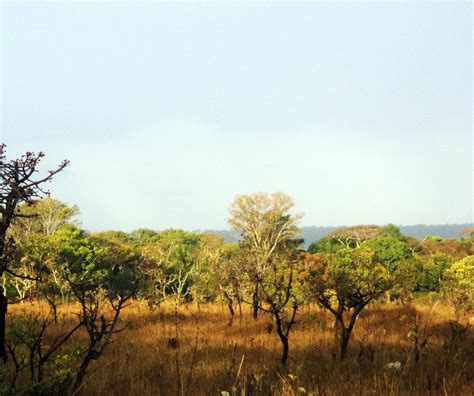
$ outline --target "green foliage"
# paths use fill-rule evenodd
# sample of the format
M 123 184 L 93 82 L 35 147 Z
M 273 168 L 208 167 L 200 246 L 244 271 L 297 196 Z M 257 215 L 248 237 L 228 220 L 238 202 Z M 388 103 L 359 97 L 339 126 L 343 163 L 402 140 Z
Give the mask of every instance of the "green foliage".
M 14 218 L 10 228 L 9 232 L 13 234 L 17 241 L 23 237 L 34 233 L 50 235 L 63 225 L 71 223 L 73 218 L 79 214 L 79 210 L 77 206 L 70 206 L 60 201 L 50 198 L 45 198 L 35 201 L 31 204 L 22 204 L 17 207 L 17 212 L 20 216 Z
M 146 261 L 144 269 L 144 281 L 143 286 L 140 291 L 140 296 L 153 305 L 156 305 L 171 295 L 181 300 L 190 298 L 190 288 L 193 283 L 193 277 L 196 272 L 197 263 L 196 256 L 199 246 L 200 234 L 187 232 L 182 230 L 170 229 L 161 232 L 156 236 L 151 239 L 149 244 L 142 246 L 140 250 Z
M 306 256 L 307 266 L 305 281 L 308 292 L 318 302 L 326 308 L 336 310 L 335 304 L 339 304 L 344 310 L 364 305 L 389 290 L 393 283 L 392 278 L 385 267 L 375 260 L 375 255 L 373 250 L 367 247 L 360 247 L 354 249 L 348 248 L 342 249 L 336 252 L 313 256 L 311 255 Z
M 128 234 L 128 239 L 131 244 L 136 247 L 140 247 L 145 246 L 151 244 L 155 242 L 159 239 L 159 232 L 149 229 L 141 228 L 136 230 L 135 230 Z
M 82 348 L 82 344 L 72 345 L 56 350 L 56 343 L 46 343 L 45 338 L 49 327 L 54 320 L 51 316 L 51 313 L 46 316 L 38 314 L 25 313 L 21 316 L 10 316 L 7 337 L 11 358 L 15 364 L 15 373 L 6 372 L 4 380 L 5 388 L 1 394 L 30 394 L 39 395 L 66 394 L 74 379 L 75 368 L 79 364 Z
M 366 246 L 360 246 L 355 248 L 348 247 L 333 253 L 326 253 L 315 255 L 307 254 L 305 258 L 306 264 L 306 270 L 304 274 L 304 284 L 308 297 L 313 299 L 335 316 L 338 325 L 335 329 L 336 334 L 340 341 L 340 360 L 345 357 L 350 336 L 358 316 L 368 303 L 390 290 L 393 284 L 393 278 L 385 266 L 376 260 L 375 253 L 372 249 Z M 350 311 L 350 318 L 347 323 L 344 315 L 344 311 Z
M 336 252 L 336 251 L 344 248 L 344 245 L 342 244 L 334 238 L 323 238 L 319 240 L 314 242 L 309 246 L 308 251 L 308 252 L 312 254 L 321 253 L 332 253 Z
M 101 249 L 101 253 L 96 263 L 96 269 L 104 269 L 107 271 L 106 288 L 107 294 L 109 298 L 130 296 L 134 294 L 137 288 L 137 283 L 141 277 L 140 268 L 142 261 L 142 255 L 135 249 L 127 243 L 128 239 L 127 234 L 121 232 L 109 231 L 91 235 L 88 239 L 90 242 Z
M 391 235 L 385 234 L 381 234 L 375 238 L 367 241 L 364 245 L 372 249 L 377 261 L 386 265 L 388 271 L 391 273 L 395 272 L 399 263 L 410 256 L 410 252 L 405 242 Z
M 196 261 L 195 270 L 191 279 L 192 283 L 190 287 L 192 299 L 198 302 L 206 302 L 215 301 L 218 297 L 220 293 L 219 286 L 219 272 L 222 271 L 223 264 L 227 259 L 232 249 L 229 245 L 225 243 L 223 238 L 217 235 L 208 233 L 199 235 L 199 242 L 195 253 Z
M 354 249 L 344 249 L 329 257 L 328 263 L 329 267 L 327 287 L 333 289 L 340 300 L 344 302 L 344 305 L 350 308 L 354 307 L 364 302 L 367 302 L 383 293 L 390 288 L 391 284 L 389 274 L 386 268 L 377 261 L 375 251 L 366 246 Z
M 428 256 L 419 256 L 416 271 L 416 285 L 414 290 L 418 292 L 439 292 L 441 289 L 441 285 L 442 279 L 447 268 L 449 268 L 453 262 L 453 258 L 443 253 L 438 253 Z
M 381 231 L 383 235 L 390 236 L 395 238 L 399 240 L 406 240 L 406 237 L 404 236 L 399 228 L 393 224 L 389 224 L 385 226 L 384 226 Z
M 384 266 L 386 270 L 393 278 L 394 284 L 398 288 L 394 289 L 395 295 L 402 296 L 408 295 L 415 286 L 415 283 L 408 282 L 413 278 L 415 267 L 409 263 L 413 254 L 413 251 L 407 242 L 407 240 L 396 226 L 390 224 L 382 228 L 374 226 L 359 226 L 349 227 L 337 230 L 330 234 L 326 237 L 314 243 L 309 247 L 308 252 L 314 254 L 320 253 L 331 255 L 327 257 L 338 257 L 349 254 L 347 249 L 355 249 L 364 247 L 370 249 L 373 255 L 372 259 L 373 263 L 377 263 Z
M 450 268 L 446 270 L 443 285 L 445 292 L 451 301 L 457 311 L 463 310 L 468 311 L 474 310 L 474 256 L 469 256 L 454 263 Z
M 375 226 L 355 226 L 338 229 L 318 241 L 312 243 L 308 249 L 308 252 L 313 254 L 318 253 L 334 253 L 344 248 L 349 247 L 354 248 L 364 244 L 372 248 L 380 260 L 392 263 L 400 260 L 408 255 L 405 238 L 397 227 L 393 225 L 388 225 L 382 228 Z
M 438 236 L 431 235 L 427 235 L 426 237 L 425 235 L 424 241 L 433 241 L 438 242 L 442 241 L 442 238 Z
M 84 231 L 71 225 L 60 228 L 52 237 L 51 243 L 53 244 L 57 257 L 57 262 L 61 270 L 63 276 L 68 279 L 68 283 L 77 285 L 82 290 L 92 290 L 105 287 L 108 275 L 112 268 L 107 268 L 105 257 L 107 253 L 107 249 L 99 244 L 94 242 L 89 239 Z

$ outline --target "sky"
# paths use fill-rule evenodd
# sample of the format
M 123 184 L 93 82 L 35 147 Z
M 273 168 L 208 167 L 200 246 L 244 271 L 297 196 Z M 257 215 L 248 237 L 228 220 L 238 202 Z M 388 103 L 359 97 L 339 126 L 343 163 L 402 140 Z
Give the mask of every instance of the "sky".
M 227 229 L 228 208 L 236 194 L 281 191 L 295 199 L 295 211 L 304 213 L 302 225 L 409 224 L 473 223 L 472 64 L 472 6 L 470 2 L 201 2 L 1 2 L 1 138 L 11 159 L 25 151 L 43 151 L 47 154 L 41 169 L 52 168 L 67 157 L 72 164 L 49 185 L 53 197 L 80 206 L 82 226 L 89 230 L 152 228 Z

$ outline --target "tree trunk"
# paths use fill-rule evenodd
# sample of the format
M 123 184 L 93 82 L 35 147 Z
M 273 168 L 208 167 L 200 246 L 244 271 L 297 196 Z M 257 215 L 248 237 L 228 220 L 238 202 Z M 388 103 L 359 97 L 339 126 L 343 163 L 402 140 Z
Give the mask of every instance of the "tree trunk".
M 346 356 L 349 342 L 351 334 L 358 316 L 363 309 L 367 305 L 368 301 L 356 307 L 351 316 L 349 323 L 347 327 L 345 326 L 343 317 L 342 313 L 336 318 L 339 322 L 341 339 L 340 340 L 340 361 L 342 361 Z
M 73 394 L 76 394 L 81 385 L 83 381 L 88 367 L 91 362 L 99 357 L 100 353 L 96 351 L 95 346 L 96 348 L 96 343 L 94 340 L 89 347 L 86 354 L 83 359 L 83 360 L 76 373 L 76 377 L 75 381 L 73 385 Z
M 289 345 L 287 337 L 283 337 L 285 336 L 281 337 L 280 336 L 283 347 L 283 351 L 281 359 L 282 364 L 285 365 L 286 365 L 288 359 L 289 349 Z
M 86 357 L 79 368 L 76 375 L 76 379 L 73 386 L 73 395 L 78 390 L 85 376 L 87 368 L 92 359 L 91 360 L 89 356 L 86 356 Z
M 252 297 L 253 315 L 253 319 L 256 320 L 257 320 L 258 316 L 259 306 L 258 287 L 258 283 L 256 283 L 254 292 Z
M 229 322 L 228 321 L 228 326 L 231 326 L 233 323 L 235 312 L 233 305 L 231 301 L 229 301 L 227 305 L 231 316 Z
M 340 356 L 340 358 L 341 362 L 346 357 L 348 345 L 350 337 L 351 331 L 343 326 L 341 326 L 342 331 L 341 334 Z
M 7 360 L 6 348 L 5 345 L 5 335 L 6 317 L 8 301 L 4 293 L 3 287 L 0 287 L 0 358 L 5 364 Z
M 277 327 L 277 332 L 280 338 L 282 344 L 283 350 L 282 354 L 281 361 L 283 365 L 286 365 L 288 359 L 289 351 L 289 345 L 288 338 L 287 334 L 284 333 L 283 325 L 282 321 L 278 312 L 274 312 L 274 315 Z

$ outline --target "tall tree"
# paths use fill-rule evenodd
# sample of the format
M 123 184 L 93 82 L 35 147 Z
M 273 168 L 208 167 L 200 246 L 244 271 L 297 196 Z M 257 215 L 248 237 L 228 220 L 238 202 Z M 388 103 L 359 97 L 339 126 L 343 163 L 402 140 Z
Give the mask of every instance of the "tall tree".
M 300 233 L 296 225 L 301 216 L 289 213 L 294 205 L 293 199 L 280 192 L 270 194 L 262 192 L 246 195 L 240 195 L 235 198 L 230 208 L 230 217 L 228 221 L 232 228 L 240 232 L 241 236 L 241 244 L 249 256 L 249 272 L 254 284 L 254 290 L 252 298 L 253 312 L 253 317 L 257 319 L 260 302 L 259 289 L 259 282 L 267 270 L 270 264 L 270 259 L 285 242 L 294 238 Z
M 44 185 L 51 180 L 55 175 L 63 170 L 70 163 L 66 159 L 54 169 L 49 171 L 41 176 L 37 177 L 38 167 L 44 155 L 42 152 L 36 153 L 28 152 L 16 159 L 9 161 L 6 158 L 6 146 L 2 143 L 0 146 L 0 277 L 6 272 L 8 272 L 15 276 L 23 276 L 13 273 L 9 268 L 9 262 L 14 246 L 7 234 L 12 222 L 16 218 L 30 216 L 21 214 L 17 206 L 23 203 L 30 205 L 37 199 L 49 194 Z M 5 347 L 5 325 L 7 306 L 7 300 L 1 288 L 0 293 L 0 358 L 5 362 L 7 358 Z

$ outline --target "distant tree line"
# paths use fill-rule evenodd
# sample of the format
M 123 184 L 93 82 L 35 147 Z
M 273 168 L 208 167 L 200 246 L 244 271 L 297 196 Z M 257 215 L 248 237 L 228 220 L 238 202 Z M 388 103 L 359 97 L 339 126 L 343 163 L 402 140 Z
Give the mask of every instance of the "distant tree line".
M 422 240 L 427 237 L 434 236 L 444 239 L 456 239 L 462 237 L 463 232 L 464 230 L 474 228 L 474 223 L 466 223 L 462 224 L 451 224 L 429 225 L 424 224 L 412 225 L 399 225 L 397 226 L 403 234 L 408 237 L 413 237 Z M 304 246 L 306 249 L 315 241 L 322 239 L 332 232 L 340 228 L 344 228 L 347 226 L 304 226 L 300 228 L 302 240 L 304 238 Z M 205 230 L 202 232 L 216 234 L 223 237 L 226 242 L 239 242 L 239 233 L 234 230 Z

